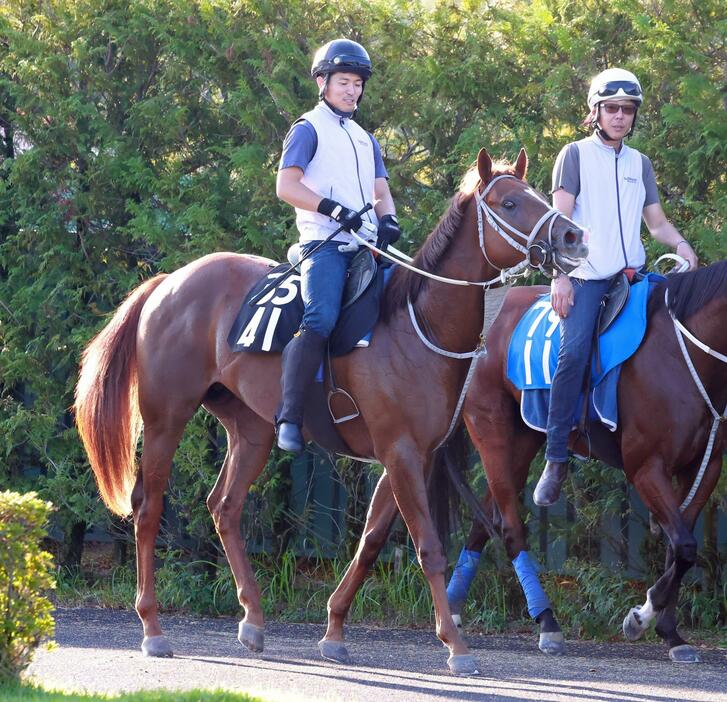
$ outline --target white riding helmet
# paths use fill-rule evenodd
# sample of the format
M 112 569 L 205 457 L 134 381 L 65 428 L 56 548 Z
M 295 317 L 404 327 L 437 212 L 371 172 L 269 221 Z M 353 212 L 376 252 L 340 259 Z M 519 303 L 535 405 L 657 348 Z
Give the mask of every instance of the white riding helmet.
M 601 102 L 619 99 L 630 99 L 641 105 L 643 98 L 641 86 L 636 76 L 629 71 L 619 68 L 610 68 L 597 75 L 591 82 L 588 94 L 588 105 L 591 110 Z

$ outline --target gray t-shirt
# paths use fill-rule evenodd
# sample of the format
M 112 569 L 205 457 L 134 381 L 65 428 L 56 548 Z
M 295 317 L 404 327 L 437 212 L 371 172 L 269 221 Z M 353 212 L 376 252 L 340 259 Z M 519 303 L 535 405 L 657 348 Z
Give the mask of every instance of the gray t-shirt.
M 553 180 L 551 194 L 557 190 L 562 189 L 576 197 L 580 192 L 580 157 L 577 143 L 573 142 L 567 145 L 560 151 L 553 169 Z M 644 207 L 659 202 L 659 196 L 653 167 L 649 158 L 641 153 L 642 165 L 642 178 L 646 193 L 645 196 Z

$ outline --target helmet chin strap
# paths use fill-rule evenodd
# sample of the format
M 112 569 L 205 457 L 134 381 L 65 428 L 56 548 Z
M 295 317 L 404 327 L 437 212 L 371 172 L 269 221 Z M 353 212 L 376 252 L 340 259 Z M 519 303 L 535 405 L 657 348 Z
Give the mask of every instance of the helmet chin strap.
M 320 99 L 328 106 L 330 110 L 340 117 L 345 118 L 352 118 L 356 110 L 355 108 L 352 112 L 343 111 L 333 106 L 324 96 Z
M 324 96 L 328 85 L 330 74 L 326 73 L 323 77 L 323 82 L 319 90 L 318 97 L 320 101 L 325 100 Z
M 595 126 L 595 130 L 598 134 L 600 136 L 605 140 L 613 142 L 616 141 L 621 141 L 616 139 L 610 135 L 605 131 L 596 120 Z

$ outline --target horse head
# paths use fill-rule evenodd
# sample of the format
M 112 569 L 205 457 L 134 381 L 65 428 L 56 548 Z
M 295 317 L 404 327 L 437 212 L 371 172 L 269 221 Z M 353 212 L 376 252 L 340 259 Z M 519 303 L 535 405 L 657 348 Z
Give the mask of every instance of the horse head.
M 514 267 L 519 263 L 549 274 L 555 269 L 568 273 L 577 267 L 587 255 L 588 249 L 584 242 L 585 233 L 582 228 L 550 206 L 545 197 L 526 182 L 528 159 L 525 149 L 521 149 L 514 166 L 507 168 L 495 165 L 484 147 L 478 154 L 477 165 L 480 182 L 475 195 L 478 207 L 478 225 L 481 249 L 488 261 L 508 261 L 507 267 L 500 264 L 498 268 Z M 485 228 L 481 220 L 483 213 L 486 224 L 500 236 L 485 237 Z

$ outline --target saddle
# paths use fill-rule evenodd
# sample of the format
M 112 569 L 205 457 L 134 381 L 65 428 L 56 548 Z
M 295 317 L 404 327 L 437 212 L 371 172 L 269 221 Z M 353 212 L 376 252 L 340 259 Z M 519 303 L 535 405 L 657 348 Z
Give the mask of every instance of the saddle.
M 385 283 L 385 272 L 392 271 L 393 267 L 378 265 L 369 248 L 362 248 L 354 257 L 350 265 L 344 291 L 340 316 L 329 340 L 327 382 L 314 382 L 306 397 L 304 412 L 306 429 L 314 441 L 324 449 L 346 455 L 353 453 L 338 434 L 335 425 L 358 416 L 358 409 L 354 400 L 345 390 L 337 387 L 333 377 L 330 359 L 350 352 L 369 334 L 378 320 L 380 303 Z M 256 299 L 260 292 L 266 290 L 291 267 L 287 263 L 273 268 L 255 284 L 246 297 L 228 335 L 227 341 L 232 351 L 257 352 L 281 352 L 301 325 L 304 307 L 300 288 L 301 274 L 296 271 L 280 284 L 278 288 Z M 287 254 L 292 266 L 297 264 L 295 245 Z M 323 366 L 318 379 L 322 379 Z
M 344 290 L 342 305 L 342 310 L 346 309 L 355 303 L 365 292 L 371 284 L 376 274 L 378 267 L 376 260 L 372 252 L 366 248 L 361 248 L 354 257 L 348 269 L 348 275 Z
M 610 285 L 601 302 L 601 307 L 599 311 L 598 323 L 597 327 L 598 331 L 597 337 L 604 333 L 618 316 L 621 311 L 625 306 L 629 296 L 631 281 L 626 272 L 622 272 L 613 277 Z
M 371 283 L 377 271 L 377 263 L 371 251 L 365 247 L 360 249 L 354 257 L 349 267 L 342 299 L 342 309 L 349 307 L 363 294 Z M 288 249 L 287 258 L 291 266 L 297 266 L 300 260 L 300 243 L 295 243 Z
M 300 326 L 304 308 L 300 287 L 300 272 L 289 275 L 276 289 L 273 283 L 290 269 L 289 264 L 281 264 L 271 270 L 253 286 L 243 302 L 226 340 L 232 351 L 259 352 L 281 352 Z M 380 301 L 383 291 L 383 267 L 378 265 L 369 249 L 363 248 L 355 255 L 349 268 L 339 320 L 330 337 L 329 349 L 332 356 L 344 355 L 353 349 L 359 341 L 371 331 L 378 320 Z M 260 291 L 270 290 L 258 299 Z

